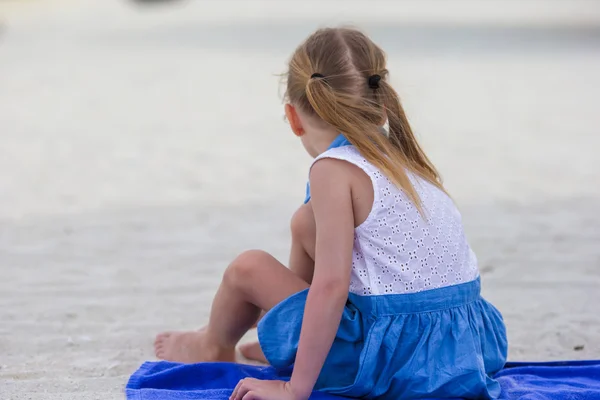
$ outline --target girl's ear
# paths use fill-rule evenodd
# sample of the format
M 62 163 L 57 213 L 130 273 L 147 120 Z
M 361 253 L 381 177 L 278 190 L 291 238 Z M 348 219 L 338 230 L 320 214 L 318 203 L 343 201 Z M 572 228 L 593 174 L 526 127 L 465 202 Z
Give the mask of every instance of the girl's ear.
M 295 135 L 299 137 L 304 134 L 304 130 L 301 121 L 295 108 L 293 105 L 289 103 L 285 105 L 285 111 L 286 117 L 290 124 L 292 130 Z

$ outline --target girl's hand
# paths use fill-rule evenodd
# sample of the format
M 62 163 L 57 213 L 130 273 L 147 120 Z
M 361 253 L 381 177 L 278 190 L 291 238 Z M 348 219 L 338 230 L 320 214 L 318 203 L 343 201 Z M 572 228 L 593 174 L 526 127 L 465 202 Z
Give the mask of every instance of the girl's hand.
M 289 382 L 274 380 L 261 380 L 250 378 L 246 378 L 239 381 L 232 394 L 229 400 L 305 400 L 309 397 L 303 398 L 295 396 L 291 389 L 291 386 Z

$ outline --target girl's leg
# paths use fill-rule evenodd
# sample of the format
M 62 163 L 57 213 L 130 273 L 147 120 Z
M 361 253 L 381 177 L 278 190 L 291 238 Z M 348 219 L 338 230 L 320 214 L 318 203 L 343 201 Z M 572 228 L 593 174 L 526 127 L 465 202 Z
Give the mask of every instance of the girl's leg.
M 235 347 L 239 340 L 258 319 L 261 310 L 268 310 L 286 298 L 309 287 L 308 283 L 297 276 L 268 253 L 257 250 L 245 252 L 234 260 L 227 269 L 213 302 L 208 325 L 200 331 L 160 333 L 155 340 L 155 355 L 161 359 L 188 363 L 206 361 L 234 361 Z
M 292 243 L 291 247 L 289 265 L 290 270 L 311 285 L 314 272 L 314 264 L 316 240 L 316 226 L 311 203 L 310 202 L 301 206 L 296 212 L 292 218 L 291 223 Z
M 289 262 L 289 269 L 302 279 L 311 284 L 314 271 L 314 258 L 316 242 L 316 226 L 311 204 L 309 203 L 301 206 L 294 214 L 290 222 L 292 241 Z M 265 314 L 263 310 L 261 317 Z
M 309 284 L 311 283 L 314 271 L 314 259 L 316 240 L 316 226 L 310 202 L 301 206 L 295 213 L 291 221 L 291 231 L 292 241 L 290 254 L 289 267 L 292 272 Z M 267 362 L 258 342 L 252 342 L 240 346 L 240 351 L 245 358 L 263 363 Z

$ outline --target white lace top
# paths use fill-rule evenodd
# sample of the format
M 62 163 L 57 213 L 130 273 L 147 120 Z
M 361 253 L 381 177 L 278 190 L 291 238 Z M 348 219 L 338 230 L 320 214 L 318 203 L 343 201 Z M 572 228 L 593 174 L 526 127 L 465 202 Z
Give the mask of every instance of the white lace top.
M 371 178 L 374 189 L 374 197 L 373 208 L 365 221 L 355 229 L 350 292 L 361 295 L 374 295 L 411 293 L 454 285 L 475 280 L 479 275 L 476 257 L 469 245 L 464 233 L 460 214 L 453 202 L 446 194 L 426 181 L 413 175 L 409 177 L 421 200 L 425 218 L 421 217 L 418 211 L 402 190 L 398 188 L 374 166 L 363 157 L 354 146 L 344 146 L 328 150 L 315 159 L 330 158 L 344 160 L 358 166 Z

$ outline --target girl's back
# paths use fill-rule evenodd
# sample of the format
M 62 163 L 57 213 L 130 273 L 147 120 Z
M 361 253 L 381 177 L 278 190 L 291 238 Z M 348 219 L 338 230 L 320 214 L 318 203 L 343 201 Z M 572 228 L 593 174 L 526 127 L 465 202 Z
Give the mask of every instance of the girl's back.
M 410 174 L 411 182 L 421 200 L 422 215 L 402 189 L 399 188 L 376 167 L 366 160 L 353 145 L 330 149 L 316 158 L 315 162 L 324 158 L 332 158 L 342 160 L 357 166 L 370 178 L 369 188 L 363 183 L 363 194 L 358 196 L 363 203 L 366 196 L 372 201 L 357 205 L 362 208 L 368 207 L 367 217 L 355 229 L 352 270 L 350 292 L 361 295 L 375 295 L 412 293 L 445 287 L 475 280 L 478 276 L 477 260 L 465 237 L 460 214 L 454 203 L 446 193 L 418 176 Z

